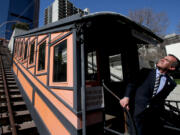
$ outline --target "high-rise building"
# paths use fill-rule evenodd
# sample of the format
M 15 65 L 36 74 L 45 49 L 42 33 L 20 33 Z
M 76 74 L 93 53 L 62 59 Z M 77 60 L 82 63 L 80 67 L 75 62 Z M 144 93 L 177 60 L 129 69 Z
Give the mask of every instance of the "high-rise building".
M 1 16 L 0 21 L 0 37 L 7 38 L 5 39 L 10 39 L 10 38 L 12 34 L 12 25 L 18 22 L 23 22 L 29 24 L 31 30 L 31 28 L 39 27 L 38 26 L 39 22 L 39 0 L 4 0 L 0 5 L 1 10 L 0 15 Z
M 52 21 L 52 11 L 53 13 L 52 9 L 53 5 L 50 5 L 49 7 L 45 9 L 45 16 L 44 23 L 47 24 L 51 23 Z
M 75 7 L 72 3 L 67 0 L 55 0 L 49 7 L 45 9 L 44 16 L 44 23 L 45 25 L 59 20 L 66 17 L 70 16 L 77 13 L 83 13 L 85 12 L 80 9 Z

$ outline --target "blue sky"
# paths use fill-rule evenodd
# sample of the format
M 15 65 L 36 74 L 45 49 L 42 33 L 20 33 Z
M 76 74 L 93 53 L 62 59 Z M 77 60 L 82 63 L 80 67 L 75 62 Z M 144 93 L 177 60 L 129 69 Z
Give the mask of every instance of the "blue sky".
M 167 30 L 167 34 L 176 33 L 177 33 L 177 25 L 179 21 L 180 23 L 180 7 L 179 9 L 180 4 L 180 0 L 69 0 L 78 8 L 84 9 L 85 8 L 89 8 L 91 13 L 95 12 L 104 11 L 111 11 L 120 13 L 124 15 L 128 15 L 128 11 L 131 10 L 146 8 L 150 8 L 155 12 L 164 12 L 167 14 L 169 21 L 169 25 Z M 48 7 L 54 0 L 39 0 L 41 1 L 40 6 L 40 16 L 39 22 L 40 26 L 42 26 L 44 22 L 44 9 Z

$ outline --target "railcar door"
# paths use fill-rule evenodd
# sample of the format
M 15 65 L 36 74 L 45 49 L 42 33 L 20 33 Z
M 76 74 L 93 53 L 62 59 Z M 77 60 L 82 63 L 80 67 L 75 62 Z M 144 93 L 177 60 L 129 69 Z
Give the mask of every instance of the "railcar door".
M 122 98 L 127 84 L 131 77 L 135 72 L 139 70 L 139 65 L 137 48 L 137 44 L 134 38 L 131 36 L 130 31 L 119 25 L 114 24 L 114 21 L 108 20 L 112 23 L 111 27 L 105 23 L 101 23 L 95 20 L 90 22 L 87 27 L 84 26 L 83 36 L 79 35 L 82 39 L 84 50 L 80 50 L 82 52 L 84 51 L 85 79 L 86 101 L 87 117 L 89 110 L 103 108 L 104 116 L 107 116 L 103 119 L 109 123 L 111 123 L 105 126 L 110 126 L 110 124 L 113 129 L 117 129 L 119 132 L 123 133 L 124 127 L 124 116 L 123 109 L 120 105 L 118 100 L 111 95 L 107 90 L 103 88 L 103 83 L 114 93 L 120 98 Z M 82 86 L 84 85 L 82 82 Z

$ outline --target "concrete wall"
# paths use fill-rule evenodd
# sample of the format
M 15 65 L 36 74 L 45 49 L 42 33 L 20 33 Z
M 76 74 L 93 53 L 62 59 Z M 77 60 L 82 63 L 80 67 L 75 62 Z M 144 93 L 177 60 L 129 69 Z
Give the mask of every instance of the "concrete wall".
M 155 66 L 155 65 L 159 59 L 165 56 L 166 56 L 166 52 L 164 47 L 160 45 L 154 46 L 156 45 L 145 45 L 143 46 L 138 49 L 139 55 L 140 68 L 154 68 Z

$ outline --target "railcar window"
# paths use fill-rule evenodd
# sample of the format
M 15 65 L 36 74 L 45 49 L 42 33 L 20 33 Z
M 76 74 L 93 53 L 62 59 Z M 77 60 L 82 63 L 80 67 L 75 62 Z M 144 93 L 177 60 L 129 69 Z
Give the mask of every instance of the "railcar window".
M 121 54 L 119 54 L 115 55 L 109 56 L 109 64 L 110 68 L 109 66 L 110 70 L 110 78 L 111 82 L 118 82 L 123 81 L 123 73 L 121 59 Z
M 39 55 L 38 60 L 38 71 L 46 69 L 45 68 L 45 55 L 46 45 L 46 41 L 42 43 L 39 47 L 39 53 L 38 57 Z
M 19 46 L 18 42 L 16 42 L 16 55 L 18 55 L 18 50 Z
M 23 42 L 21 42 L 21 43 L 20 47 L 21 45 L 20 50 L 20 58 L 22 56 L 23 46 Z
M 15 43 L 15 47 L 14 52 L 16 55 L 17 51 L 17 43 Z
M 63 82 L 67 81 L 67 40 L 64 40 L 64 41 L 60 43 L 54 47 L 54 62 L 53 77 L 53 81 L 56 82 Z
M 20 49 L 21 45 L 20 47 L 20 42 L 18 42 L 18 54 L 17 54 L 19 58 L 20 54 Z
M 28 41 L 27 43 L 26 41 L 25 46 L 24 59 L 28 58 L 27 57 L 27 53 Z
M 87 66 L 86 70 L 87 68 L 86 73 L 86 80 L 97 80 L 97 60 L 96 51 L 92 51 L 94 52 L 89 52 L 87 55 L 87 61 L 86 68 Z
M 34 41 L 31 45 L 30 56 L 30 62 L 28 63 L 32 64 L 34 61 L 34 51 L 35 43 Z

